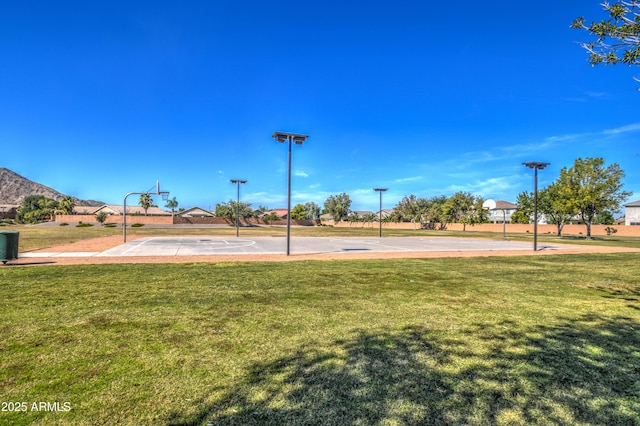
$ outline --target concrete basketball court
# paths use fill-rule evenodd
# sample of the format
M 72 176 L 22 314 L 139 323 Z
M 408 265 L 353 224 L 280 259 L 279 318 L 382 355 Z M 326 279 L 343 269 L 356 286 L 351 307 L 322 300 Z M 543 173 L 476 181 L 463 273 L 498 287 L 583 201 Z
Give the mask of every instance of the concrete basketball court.
M 286 237 L 244 237 L 147 237 L 134 240 L 101 252 L 53 252 L 21 253 L 19 257 L 129 257 L 174 256 L 251 255 L 280 254 L 286 253 Z M 292 237 L 291 242 L 291 254 L 381 253 L 460 252 L 481 252 L 504 251 L 521 252 L 532 251 L 532 244 L 525 242 L 463 238 L 433 237 L 418 238 L 413 237 L 353 238 L 304 237 Z M 538 249 L 543 251 L 570 249 L 567 245 L 539 244 Z

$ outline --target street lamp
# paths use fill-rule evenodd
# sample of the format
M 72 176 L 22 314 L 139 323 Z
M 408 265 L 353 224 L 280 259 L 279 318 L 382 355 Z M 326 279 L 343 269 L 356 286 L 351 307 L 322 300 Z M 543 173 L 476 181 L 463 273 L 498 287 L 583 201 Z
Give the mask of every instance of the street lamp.
M 382 193 L 388 190 L 388 188 L 374 188 L 374 191 L 379 192 L 380 197 L 379 212 L 379 236 L 381 239 L 382 235 Z
M 246 184 L 248 180 L 240 180 L 232 179 L 230 182 L 233 184 L 237 184 L 237 195 L 236 216 L 236 236 L 239 237 L 239 226 L 240 206 L 239 202 L 240 198 L 240 184 Z
M 523 162 L 522 164 L 529 168 L 534 169 L 534 251 L 537 251 L 537 234 L 538 216 L 537 212 L 538 176 L 538 171 L 543 169 L 551 163 L 543 162 Z
M 288 257 L 290 254 L 290 238 L 291 216 L 291 166 L 292 144 L 293 141 L 297 145 L 301 145 L 310 137 L 307 135 L 283 132 L 274 132 L 272 136 L 275 140 L 281 143 L 288 141 L 288 191 L 287 212 L 288 210 L 287 219 L 287 246 L 286 253 Z

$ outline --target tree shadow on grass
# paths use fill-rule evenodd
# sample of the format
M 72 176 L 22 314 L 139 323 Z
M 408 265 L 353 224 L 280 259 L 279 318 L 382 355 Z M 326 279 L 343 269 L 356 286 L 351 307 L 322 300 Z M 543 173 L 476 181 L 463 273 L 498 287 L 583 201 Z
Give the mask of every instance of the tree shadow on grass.
M 174 425 L 212 424 L 217 425 L 268 425 L 294 424 L 325 425 L 420 424 L 597 424 L 640 425 L 640 323 L 630 318 L 608 318 L 586 315 L 575 319 L 566 319 L 554 326 L 542 326 L 525 329 L 509 322 L 478 324 L 449 335 L 421 327 L 413 327 L 377 334 L 362 332 L 350 340 L 336 341 L 331 353 L 304 347 L 289 356 L 269 362 L 254 364 L 244 381 L 213 405 L 205 406 L 192 418 L 176 412 L 167 422 Z

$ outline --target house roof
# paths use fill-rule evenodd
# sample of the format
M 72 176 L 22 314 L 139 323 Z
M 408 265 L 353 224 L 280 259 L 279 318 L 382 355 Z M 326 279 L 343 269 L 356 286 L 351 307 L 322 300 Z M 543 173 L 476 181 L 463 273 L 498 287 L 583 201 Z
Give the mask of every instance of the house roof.
M 94 211 L 94 214 L 104 211 L 106 213 L 110 214 L 123 215 L 123 205 L 103 205 Z M 171 213 L 167 211 L 161 209 L 157 207 L 148 207 L 146 214 L 156 216 L 163 215 L 171 215 Z M 133 205 L 135 206 L 127 206 L 127 215 L 135 214 L 139 214 L 143 215 L 146 213 L 142 207 Z
M 209 211 L 204 209 L 197 206 L 190 208 L 177 213 L 177 216 L 186 217 L 192 217 L 196 216 L 201 217 L 213 217 L 216 215 L 215 214 Z
M 640 207 L 640 200 L 623 205 L 626 207 Z
M 265 212 L 260 216 L 266 216 L 272 213 L 276 213 L 278 216 L 279 217 L 283 218 L 287 216 L 288 214 L 288 209 L 284 208 L 285 209 L 273 209 Z
M 94 206 L 80 205 L 76 205 L 73 210 L 74 215 L 75 214 L 93 214 L 99 207 Z
M 501 200 L 497 200 L 496 203 L 496 209 L 508 209 L 506 210 L 513 209 L 517 209 L 518 207 L 517 205 L 506 201 Z

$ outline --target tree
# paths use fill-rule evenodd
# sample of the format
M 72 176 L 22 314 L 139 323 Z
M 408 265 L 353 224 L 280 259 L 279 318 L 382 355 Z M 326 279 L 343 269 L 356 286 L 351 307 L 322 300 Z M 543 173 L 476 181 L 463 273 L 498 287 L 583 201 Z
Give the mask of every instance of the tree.
M 108 214 L 105 212 L 100 212 L 96 214 L 95 213 L 96 220 L 102 225 L 104 225 L 104 223 L 108 217 Z
M 482 208 L 483 201 L 481 198 L 473 196 L 472 194 L 464 192 L 458 192 L 448 199 L 446 203 L 443 206 L 443 216 L 450 222 L 463 223 L 463 231 L 466 231 L 466 225 L 471 224 L 484 223 L 487 219 L 487 211 Z
M 226 203 L 220 203 L 216 204 L 215 211 L 216 217 L 220 217 L 231 220 L 232 218 L 234 221 L 239 212 L 239 218 L 249 218 L 254 216 L 254 212 L 252 208 L 251 209 L 251 204 L 242 202 L 238 203 L 239 202 L 231 200 Z
M 560 195 L 567 199 L 568 204 L 580 217 L 586 226 L 587 230 L 586 238 L 591 238 L 591 226 L 596 215 L 605 211 L 618 212 L 622 203 L 632 194 L 622 190 L 623 186 L 621 181 L 626 175 L 615 162 L 605 168 L 603 158 L 578 158 L 570 169 L 563 168 L 557 181 L 559 188 Z
M 532 220 L 534 209 L 534 194 L 531 192 L 526 192 L 526 191 L 519 194 L 517 198 L 516 203 L 518 207 L 517 211 L 511 216 L 511 223 L 529 224 Z
M 18 210 L 16 217 L 16 221 L 20 223 L 28 223 L 32 224 L 48 220 L 52 217 L 59 203 L 52 199 L 47 198 L 43 195 L 31 195 L 24 198 Z
M 416 222 L 420 222 L 421 228 L 430 229 L 436 229 L 436 225 L 440 223 L 440 229 L 446 229 L 446 225 L 447 221 L 442 214 L 442 207 L 447 200 L 447 196 L 439 196 L 428 199 L 414 196 L 413 194 L 404 198 L 394 207 L 394 213 L 398 216 L 400 220 Z
M 577 214 L 575 207 L 568 199 L 564 197 L 560 184 L 557 181 L 538 192 L 538 211 L 547 218 L 548 223 L 557 225 L 557 236 L 561 236 L 564 225 L 570 221 Z
M 276 221 L 281 220 L 281 219 L 276 212 L 272 212 L 267 215 L 263 217 L 263 219 L 265 222 Z
M 296 220 L 306 220 L 307 218 L 307 212 L 304 205 L 300 204 L 297 204 L 291 211 L 291 219 Z
M 179 204 L 175 196 L 171 199 L 166 201 L 168 202 L 165 205 L 166 208 L 170 208 L 171 209 L 172 217 L 173 218 L 175 211 L 178 207 Z
M 58 204 L 58 210 L 60 214 L 69 215 L 73 214 L 76 204 L 75 200 L 71 197 L 70 196 L 66 196 L 62 198 Z
M 366 223 L 372 223 L 379 220 L 379 216 L 374 213 L 367 213 L 362 216 L 363 226 L 363 228 Z
M 613 3 L 605 2 L 601 5 L 608 14 L 610 18 L 586 25 L 584 17 L 579 17 L 573 21 L 571 28 L 585 30 L 591 35 L 596 37 L 594 41 L 579 44 L 589 53 L 589 62 L 593 65 L 604 63 L 613 65 L 619 62 L 629 65 L 640 65 L 640 0 L 618 0 Z
M 149 208 L 153 205 L 153 201 L 151 195 L 148 193 L 144 193 L 140 195 L 139 200 L 139 205 L 144 209 L 145 215 L 146 216 L 147 216 L 147 212 Z
M 615 219 L 613 213 L 607 210 L 605 210 L 597 215 L 594 219 L 594 223 L 597 224 L 607 225 L 611 225 L 615 224 Z
M 349 195 L 345 193 L 342 193 L 338 195 L 333 195 L 328 198 L 324 203 L 324 207 L 327 212 L 332 215 L 333 219 L 337 222 L 341 221 L 347 217 L 350 211 L 351 201 Z
M 215 207 L 215 213 L 214 211 L 215 216 L 220 218 L 231 219 L 234 217 L 234 213 L 231 209 L 227 203 L 217 203 Z
M 320 208 L 316 203 L 312 202 L 309 202 L 304 205 L 306 213 L 307 213 L 307 219 L 312 220 L 319 220 L 320 218 Z

